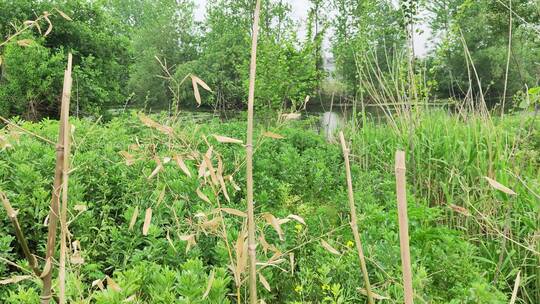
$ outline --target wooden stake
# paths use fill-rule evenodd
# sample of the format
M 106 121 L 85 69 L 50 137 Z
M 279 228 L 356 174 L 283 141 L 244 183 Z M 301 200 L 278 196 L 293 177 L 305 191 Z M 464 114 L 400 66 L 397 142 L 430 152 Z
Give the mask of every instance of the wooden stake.
M 404 295 L 404 304 L 413 304 L 413 296 L 412 275 L 409 242 L 406 193 L 406 179 L 405 172 L 406 174 L 405 159 L 405 152 L 401 151 L 396 151 L 395 162 L 396 188 L 397 193 L 398 213 L 399 221 L 400 241 L 403 277 Z
M 260 5 L 260 0 L 257 0 L 254 15 L 252 35 L 252 43 L 250 69 L 249 84 L 248 107 L 247 129 L 246 152 L 246 168 L 247 190 L 248 227 L 248 242 L 249 264 L 249 278 L 250 304 L 257 304 L 257 281 L 256 258 L 256 245 L 255 226 L 254 213 L 253 190 L 253 127 L 254 105 L 255 82 L 256 70 L 256 64 L 257 46 L 259 25 Z
M 70 145 L 70 137 L 69 112 L 69 105 L 71 93 L 71 86 L 72 82 L 71 75 L 71 68 L 72 57 L 69 53 L 68 60 L 68 69 L 65 73 L 65 77 L 68 81 L 68 89 L 62 99 L 62 111 L 65 115 L 62 117 L 63 135 L 63 152 L 62 177 L 62 200 L 60 218 L 61 232 L 61 236 L 60 240 L 61 244 L 60 250 L 59 281 L 59 296 L 60 304 L 66 304 L 65 294 L 66 274 L 67 239 L 68 230 L 67 223 L 68 184 Z
M 365 286 L 369 304 L 374 304 L 374 301 L 370 283 L 361 241 L 360 235 L 358 230 L 357 219 L 352 182 L 351 169 L 350 171 L 349 151 L 347 147 L 343 133 L 343 131 L 339 133 L 343 153 L 345 162 L 346 174 L 348 190 L 348 195 L 350 210 L 351 221 L 350 223 L 355 241 L 356 246 L 360 262 L 361 269 L 364 279 Z
M 56 148 L 56 163 L 51 203 L 50 206 L 49 217 L 48 234 L 45 259 L 51 263 L 55 253 L 57 227 L 60 209 L 60 193 L 62 185 L 63 168 L 64 160 L 64 134 L 65 126 L 64 124 L 65 118 L 69 116 L 69 105 L 71 93 L 71 87 L 72 83 L 71 79 L 72 63 L 72 55 L 69 53 L 67 67 L 65 71 L 61 105 L 59 132 L 58 142 Z M 43 278 L 43 288 L 41 298 L 41 304 L 47 304 L 50 302 L 52 295 L 51 291 L 52 285 L 52 268 Z

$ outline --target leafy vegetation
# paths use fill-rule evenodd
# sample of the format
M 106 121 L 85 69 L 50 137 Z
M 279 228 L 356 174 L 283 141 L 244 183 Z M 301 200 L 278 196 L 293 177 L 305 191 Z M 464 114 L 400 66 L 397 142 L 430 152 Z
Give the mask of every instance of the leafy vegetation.
M 208 177 L 198 177 L 200 157 L 212 147 L 211 158 L 215 166 L 222 164 L 223 176 L 233 175 L 235 184 L 244 185 L 243 154 L 238 144 L 219 143 L 211 134 L 221 134 L 240 139 L 244 138 L 245 123 L 209 121 L 202 126 L 186 120 L 179 124 L 169 121 L 175 132 L 172 137 L 148 127 L 148 117 L 133 114 L 98 125 L 85 120 L 74 121 L 73 172 L 70 179 L 71 240 L 79 242 L 83 265 L 73 261 L 68 284 L 71 303 L 119 303 L 130 297 L 142 303 L 168 303 L 172 301 L 210 303 L 236 302 L 235 266 L 238 262 L 236 247 L 243 238 L 243 220 L 233 210 L 243 210 L 244 193 L 226 180 L 229 203 L 222 192 L 216 196 Z M 512 143 L 523 130 L 519 115 L 492 123 L 473 117 L 466 123 L 443 113 L 431 113 L 423 117 L 413 136 L 419 148 L 415 152 L 417 170 L 410 177 L 409 209 L 415 292 L 420 299 L 433 303 L 506 303 L 510 288 L 506 282 L 512 282 L 519 267 L 525 274 L 523 300 L 534 303 L 536 257 L 530 252 L 536 250 L 527 243 L 537 229 L 538 160 L 540 125 L 526 122 L 533 132 L 515 150 L 497 149 L 499 140 Z M 257 260 L 269 264 L 260 271 L 271 288 L 260 295 L 269 303 L 354 303 L 362 300 L 360 273 L 358 269 L 352 234 L 348 227 L 345 180 L 340 149 L 313 132 L 307 121 L 273 129 L 285 139 L 261 137 L 265 130 L 259 128 L 255 162 L 255 198 L 261 249 Z M 353 167 L 354 189 L 360 217 L 359 228 L 362 234 L 372 283 L 376 293 L 388 298 L 389 303 L 401 302 L 400 259 L 392 157 L 395 148 L 409 142 L 388 126 L 369 123 L 353 135 L 353 154 L 359 159 Z M 54 166 L 54 146 L 9 127 L 2 137 L 13 146 L 2 151 L 1 187 L 19 213 L 21 224 L 37 254 L 43 254 L 43 220 L 48 212 L 51 173 Z M 11 303 L 38 303 L 38 286 L 32 279 L 2 287 L 0 297 Z M 24 265 L 4 212 L 1 210 L 3 257 Z M 58 124 L 52 120 L 39 123 L 21 123 L 24 128 L 48 138 L 54 138 Z M 520 195 L 514 198 L 495 192 L 482 177 L 489 171 L 500 181 L 509 185 Z M 280 233 L 268 218 L 287 219 L 290 214 L 301 216 L 306 224 L 294 220 L 282 221 Z M 513 241 L 501 246 L 500 233 L 507 224 Z M 151 223 L 144 234 L 145 211 L 152 209 Z M 7 276 L 17 270 L 5 264 L 1 276 Z M 183 159 L 190 176 L 175 161 L 179 155 Z M 336 252 L 330 252 L 320 241 L 326 241 Z M 243 300 L 243 285 L 237 289 Z M 225 220 L 220 228 L 215 219 Z M 108 286 L 102 291 L 97 283 Z M 114 280 L 107 284 L 106 275 Z

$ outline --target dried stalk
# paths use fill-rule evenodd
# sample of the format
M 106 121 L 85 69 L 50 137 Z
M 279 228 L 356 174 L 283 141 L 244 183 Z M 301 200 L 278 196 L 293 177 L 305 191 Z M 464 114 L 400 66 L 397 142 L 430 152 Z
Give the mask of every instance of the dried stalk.
M 395 162 L 396 187 L 397 193 L 398 212 L 399 222 L 400 244 L 402 264 L 404 295 L 404 304 L 413 304 L 413 296 L 412 275 L 409 242 L 406 193 L 406 179 L 405 172 L 406 174 L 405 159 L 405 152 L 401 151 L 396 151 Z
M 248 237 L 249 271 L 250 304 L 257 304 L 257 280 L 256 257 L 256 245 L 255 226 L 254 213 L 253 190 L 253 128 L 254 102 L 256 67 L 256 63 L 257 45 L 259 25 L 260 5 L 260 0 L 257 0 L 254 15 L 252 35 L 252 43 L 250 69 L 249 84 L 248 107 L 247 129 L 246 152 L 246 167 L 247 191 Z
M 516 276 L 515 282 L 512 294 L 511 299 L 509 303 L 512 304 L 514 304 L 515 303 L 517 299 L 517 295 L 519 288 L 521 280 L 521 271 L 518 271 L 517 275 Z
M 29 248 L 28 243 L 25 237 L 17 218 L 17 211 L 13 209 L 7 197 L 4 193 L 0 191 L 0 198 L 8 216 L 14 227 L 17 239 L 23 250 L 24 255 L 29 263 L 30 268 L 31 268 L 35 275 L 39 276 L 40 272 L 37 261 L 35 257 L 31 252 Z
M 69 116 L 69 104 L 71 93 L 71 85 L 72 55 L 69 53 L 67 68 L 65 71 L 61 107 L 59 133 L 58 142 L 56 148 L 56 162 L 52 196 L 50 207 L 49 216 L 48 234 L 46 252 L 46 260 L 51 262 L 54 257 L 58 220 L 60 209 L 60 192 L 62 185 L 62 181 L 64 158 L 64 133 L 65 128 L 64 121 L 66 116 Z M 48 304 L 52 296 L 51 292 L 52 284 L 52 268 L 43 278 L 43 288 L 41 298 L 41 304 Z
M 350 223 L 359 257 L 361 269 L 363 276 L 369 304 L 374 304 L 374 300 L 373 297 L 364 255 L 361 241 L 358 229 L 356 212 L 352 182 L 349 157 L 349 151 L 346 144 L 343 132 L 340 132 L 340 139 L 345 162 L 346 176 L 347 177 L 348 195 L 350 210 L 351 221 Z

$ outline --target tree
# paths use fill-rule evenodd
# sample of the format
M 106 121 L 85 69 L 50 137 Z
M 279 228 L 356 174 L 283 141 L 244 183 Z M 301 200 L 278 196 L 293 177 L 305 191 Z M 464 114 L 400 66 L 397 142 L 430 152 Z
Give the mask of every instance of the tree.
M 33 40 L 48 51 L 34 47 L 29 50 L 37 52 L 33 58 L 50 62 L 41 66 L 54 67 L 60 53 L 65 54 L 68 50 L 74 54 L 74 106 L 83 113 L 94 113 L 102 109 L 122 103 L 125 98 L 127 77 L 125 75 L 125 67 L 130 64 L 129 47 L 129 40 L 119 33 L 119 24 L 103 6 L 96 3 L 82 0 L 66 1 L 59 0 L 43 2 L 6 0 L 0 3 L 0 34 L 5 38 L 22 26 L 24 21 L 31 20 L 43 12 L 54 12 L 56 7 L 60 9 L 72 19 L 51 17 L 52 31 L 41 40 L 35 40 L 39 35 L 37 27 L 24 38 Z M 0 94 L 10 94 L 10 97 L 27 104 L 14 107 L 4 115 L 29 114 L 23 109 L 34 109 L 39 111 L 31 115 L 36 119 L 43 116 L 58 117 L 58 105 L 61 88 L 62 74 L 55 71 L 43 71 L 42 79 L 53 78 L 50 82 L 51 86 L 45 95 L 35 95 L 33 86 L 22 86 L 18 92 L 8 91 L 14 87 L 25 82 L 24 78 L 33 77 L 31 70 L 16 70 L 17 58 L 22 57 L 13 52 L 29 52 L 21 48 L 12 48 L 9 55 L 4 58 L 4 72 L 1 79 Z M 49 24 L 44 18 L 40 23 L 43 32 L 48 28 Z M 30 96 L 40 100 L 28 100 Z M 12 71 L 19 72 L 9 74 L 10 66 Z M 36 107 L 32 105 L 45 105 Z M 9 27 L 14 24 L 15 28 Z
M 482 92 L 488 105 L 493 106 L 501 100 L 505 85 L 506 64 L 509 34 L 509 9 L 505 2 L 497 1 L 441 0 L 428 7 L 434 14 L 430 24 L 442 40 L 430 59 L 432 75 L 438 82 L 438 97 L 464 98 L 472 89 L 472 95 L 478 97 Z M 540 21 L 540 13 L 533 2 L 513 0 L 512 8 L 515 13 L 513 20 L 512 42 L 508 81 L 507 100 L 518 91 L 537 85 L 540 80 L 540 69 L 535 58 L 540 58 L 540 37 L 534 25 Z M 473 63 L 481 85 L 478 87 L 474 69 L 470 75 L 467 65 L 471 70 Z M 464 48 L 470 52 L 469 59 Z

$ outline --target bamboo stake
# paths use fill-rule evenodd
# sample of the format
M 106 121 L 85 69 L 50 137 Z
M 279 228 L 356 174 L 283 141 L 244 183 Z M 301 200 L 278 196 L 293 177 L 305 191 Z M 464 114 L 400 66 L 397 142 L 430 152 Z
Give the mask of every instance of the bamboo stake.
M 343 133 L 343 131 L 339 133 L 343 153 L 344 157 L 348 190 L 348 195 L 350 210 L 351 222 L 350 222 L 359 258 L 360 262 L 361 269 L 364 279 L 365 286 L 369 304 L 374 304 L 374 300 L 373 297 L 364 255 L 361 241 L 357 223 L 357 219 L 352 182 L 351 169 L 350 171 L 349 151 L 347 147 Z
M 60 218 L 61 238 L 59 274 L 59 296 L 60 304 L 66 303 L 65 295 L 66 273 L 67 238 L 68 231 L 67 222 L 68 185 L 70 144 L 69 106 L 70 101 L 72 80 L 71 75 L 71 67 L 72 57 L 69 53 L 68 60 L 68 68 L 65 73 L 65 77 L 67 80 L 68 90 L 64 93 L 62 103 L 62 112 L 65 114 L 61 117 L 63 130 L 63 151 L 62 174 L 62 200 Z
M 249 278 L 250 304 L 257 304 L 257 281 L 256 258 L 256 245 L 255 226 L 254 213 L 253 190 L 253 127 L 254 105 L 256 66 L 257 45 L 259 25 L 260 5 L 260 0 L 257 0 L 254 14 L 252 36 L 251 60 L 250 65 L 249 87 L 248 104 L 247 132 L 246 149 L 246 168 L 247 190 L 248 227 L 248 243 L 249 265 Z
M 29 263 L 30 268 L 31 268 L 35 275 L 40 276 L 40 271 L 38 267 L 37 261 L 35 257 L 31 252 L 29 248 L 28 243 L 25 237 L 17 218 L 17 211 L 13 209 L 7 197 L 4 193 L 0 191 L 0 198 L 8 216 L 14 227 L 17 239 L 23 250 L 25 257 Z
M 403 277 L 404 295 L 404 304 L 413 304 L 413 296 L 412 275 L 409 242 L 406 194 L 406 179 L 405 172 L 406 174 L 405 159 L 405 152 L 401 151 L 396 151 L 395 160 L 395 166 L 396 184 L 399 222 L 400 241 Z
M 71 87 L 72 55 L 69 53 L 67 67 L 65 71 L 61 105 L 59 133 L 56 149 L 56 162 L 53 186 L 52 197 L 50 206 L 49 217 L 48 234 L 45 260 L 51 264 L 54 257 L 56 242 L 57 227 L 60 209 L 60 193 L 62 185 L 62 181 L 64 157 L 64 131 L 65 127 L 64 123 L 65 117 L 69 115 L 69 104 L 71 93 Z M 43 288 L 41 298 L 41 304 L 48 304 L 50 301 L 52 296 L 51 292 L 52 284 L 52 267 L 43 278 Z

